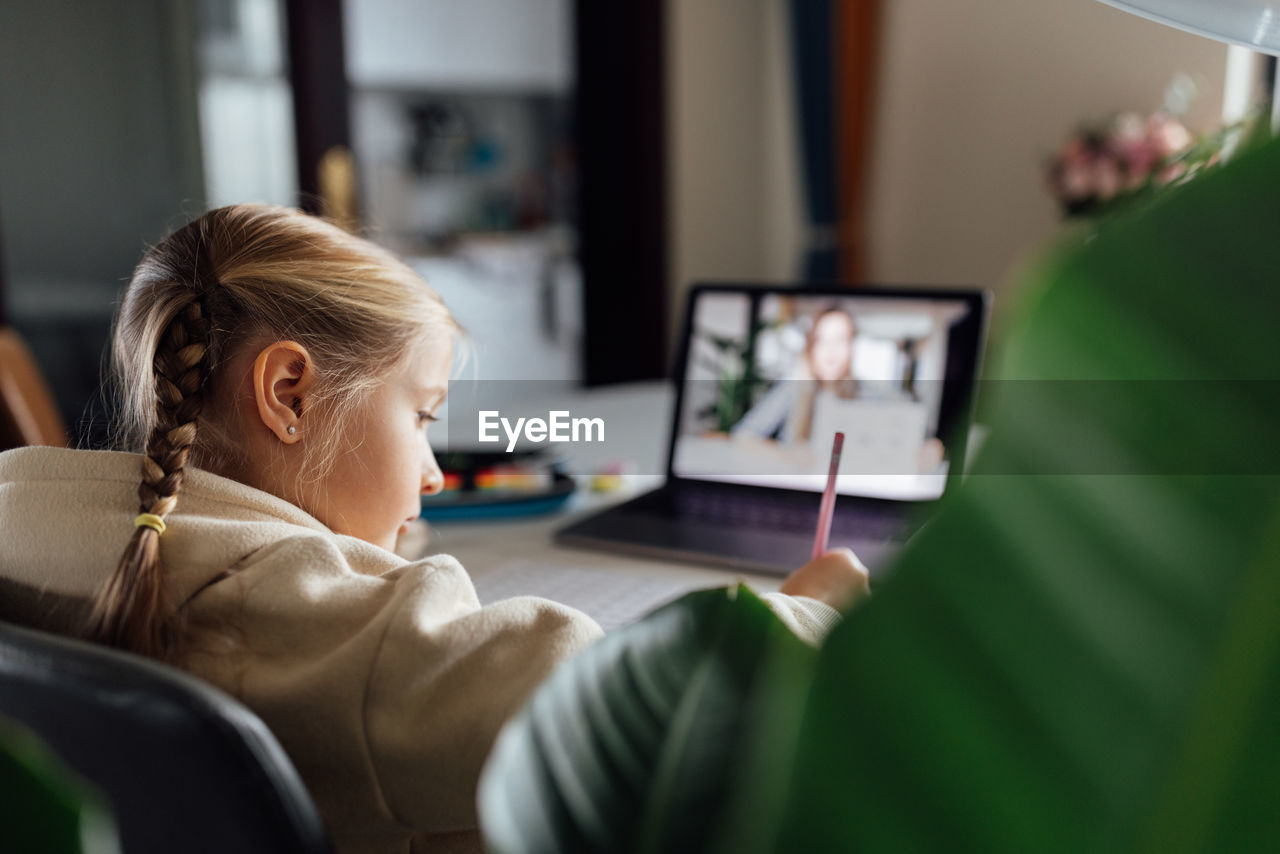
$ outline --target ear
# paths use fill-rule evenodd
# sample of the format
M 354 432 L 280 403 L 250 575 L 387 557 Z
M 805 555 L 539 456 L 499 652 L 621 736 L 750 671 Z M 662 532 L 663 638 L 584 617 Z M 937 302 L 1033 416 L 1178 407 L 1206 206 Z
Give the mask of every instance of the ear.
M 307 408 L 307 399 L 315 381 L 315 369 L 306 349 L 295 341 L 278 341 L 267 346 L 258 354 L 253 367 L 253 388 L 259 416 L 266 427 L 286 444 L 297 443 L 302 437 L 301 417 Z

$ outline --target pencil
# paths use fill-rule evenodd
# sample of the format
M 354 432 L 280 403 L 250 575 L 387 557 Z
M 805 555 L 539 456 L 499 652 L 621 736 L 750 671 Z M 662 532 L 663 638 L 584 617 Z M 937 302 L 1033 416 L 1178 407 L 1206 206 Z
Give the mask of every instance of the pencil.
M 841 456 L 844 437 L 843 432 L 835 432 L 826 484 L 822 497 L 811 559 L 815 559 L 824 554 L 827 550 L 835 505 L 837 474 Z

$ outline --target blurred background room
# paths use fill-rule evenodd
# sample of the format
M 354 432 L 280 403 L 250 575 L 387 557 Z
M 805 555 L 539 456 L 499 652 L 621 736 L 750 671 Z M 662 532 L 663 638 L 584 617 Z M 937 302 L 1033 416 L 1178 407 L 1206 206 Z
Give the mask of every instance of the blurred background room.
M 208 207 L 247 201 L 295 204 L 333 216 L 401 253 L 437 289 L 475 340 L 475 376 L 486 379 L 544 379 L 599 385 L 666 376 L 687 286 L 694 281 L 841 281 L 876 284 L 981 286 L 995 291 L 997 312 L 1017 299 L 1009 275 L 1064 228 L 1060 206 L 1046 180 L 1047 164 L 1081 124 L 1130 111 L 1146 116 L 1161 109 L 1175 79 L 1185 127 L 1207 133 L 1221 124 L 1227 48 L 1087 0 L 696 0 L 616 4 L 561 0 L 119 0 L 109 4 L 51 0 L 6 0 L 0 12 L 0 324 L 17 329 L 47 380 L 73 443 L 100 445 L 107 440 L 98 377 L 115 302 L 145 246 Z

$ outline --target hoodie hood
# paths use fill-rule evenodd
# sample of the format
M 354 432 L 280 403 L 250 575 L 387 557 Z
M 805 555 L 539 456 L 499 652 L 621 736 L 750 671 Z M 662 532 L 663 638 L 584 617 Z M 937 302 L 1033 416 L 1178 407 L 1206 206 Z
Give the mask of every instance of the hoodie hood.
M 136 454 L 29 446 L 0 454 L 0 618 L 40 626 L 42 614 L 87 603 L 108 579 L 132 534 L 138 510 L 137 490 L 141 479 L 141 456 Z M 209 582 L 267 544 L 298 535 L 333 536 L 322 523 L 290 503 L 261 491 L 199 469 L 187 468 L 176 508 L 167 518 L 167 530 L 160 539 L 160 555 L 175 602 L 182 603 Z M 13 613 L 35 609 L 35 614 Z

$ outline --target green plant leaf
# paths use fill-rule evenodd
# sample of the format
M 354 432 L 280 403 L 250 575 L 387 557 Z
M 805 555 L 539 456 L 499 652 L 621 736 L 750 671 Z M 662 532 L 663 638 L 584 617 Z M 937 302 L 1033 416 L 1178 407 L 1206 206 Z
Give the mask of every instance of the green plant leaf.
M 656 852 L 702 849 L 733 787 L 742 781 L 734 772 L 742 763 L 741 739 L 753 711 L 753 687 L 785 661 L 791 671 L 804 673 L 815 657 L 747 587 L 694 592 L 607 637 L 559 668 L 501 735 L 481 780 L 479 803 L 485 842 L 492 852 L 619 851 Z
M 1280 310 L 1280 203 L 1280 146 L 1274 142 L 1168 193 L 1154 206 L 1110 220 L 1095 238 L 1060 256 L 1041 281 L 1010 349 L 1006 375 L 1033 384 L 1034 395 L 1012 395 L 994 408 L 991 437 L 971 478 L 911 545 L 871 602 L 837 629 L 823 649 L 804 709 L 800 736 L 781 819 L 741 850 L 1064 852 L 1252 851 L 1274 848 L 1280 827 L 1280 471 L 1274 449 L 1280 434 L 1276 333 Z M 1066 459 L 1085 462 L 1062 474 Z
M 40 852 L 47 854 L 116 854 L 119 850 L 118 834 L 104 800 L 92 787 L 64 765 L 36 735 L 19 724 L 0 717 L 0 850 Z

